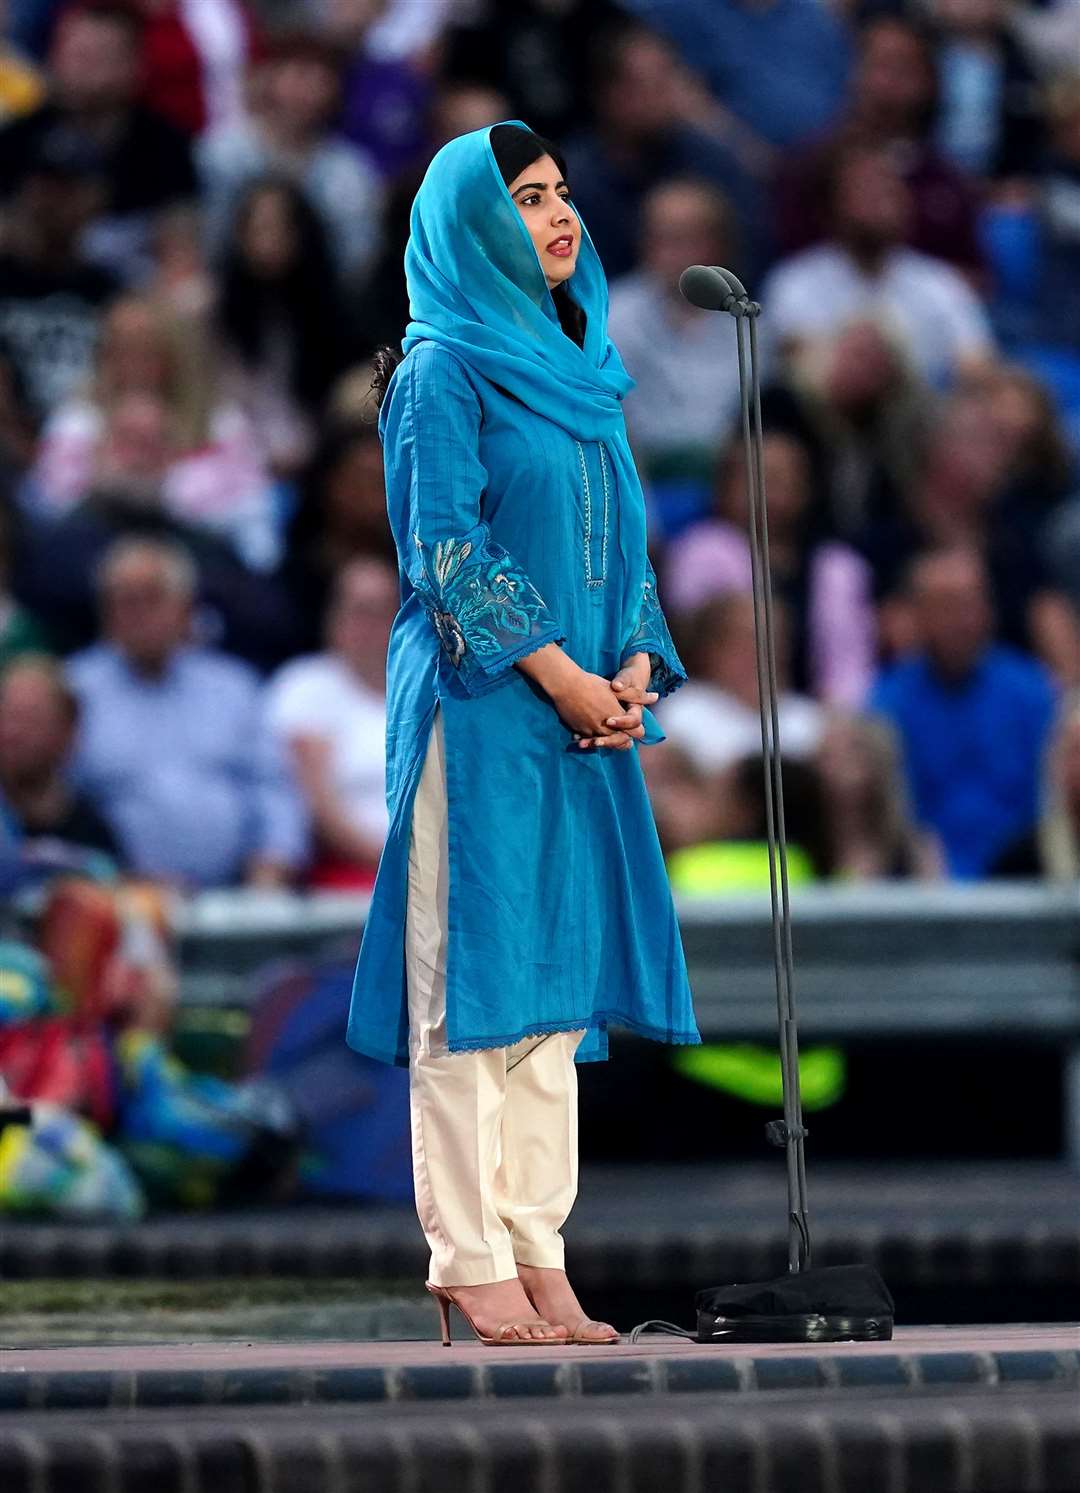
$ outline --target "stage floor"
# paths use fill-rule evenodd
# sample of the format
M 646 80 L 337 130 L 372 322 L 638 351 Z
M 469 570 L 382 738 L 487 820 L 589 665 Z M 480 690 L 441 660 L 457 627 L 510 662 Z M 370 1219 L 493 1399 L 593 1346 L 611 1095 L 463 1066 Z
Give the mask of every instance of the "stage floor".
M 1080 1324 L 899 1327 L 891 1341 L 873 1343 L 704 1345 L 670 1335 L 652 1334 L 618 1344 L 488 1348 L 476 1342 L 455 1311 L 451 1326 L 463 1334 L 448 1350 L 439 1342 L 219 1342 L 0 1349 L 0 1409 L 134 1407 L 138 1405 L 354 1402 L 482 1398 L 516 1395 L 661 1394 L 797 1388 L 843 1389 L 874 1385 L 901 1388 L 929 1384 L 1074 1384 L 1080 1394 Z
M 835 1493 L 1076 1493 L 1080 1486 L 1080 1327 L 1032 1325 L 900 1328 L 892 1343 L 707 1347 L 667 1338 L 609 1347 L 486 1349 L 467 1339 L 447 1350 L 437 1343 L 201 1343 L 0 1352 L 0 1485 L 6 1493 L 432 1493 Z

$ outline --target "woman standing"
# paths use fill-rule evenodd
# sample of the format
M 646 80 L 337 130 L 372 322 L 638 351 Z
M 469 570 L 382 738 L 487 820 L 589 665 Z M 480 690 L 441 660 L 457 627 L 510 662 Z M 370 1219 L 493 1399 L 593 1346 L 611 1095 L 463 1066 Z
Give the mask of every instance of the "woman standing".
M 387 665 L 387 798 L 391 820 L 357 963 L 347 1040 L 357 1051 L 410 1068 L 416 1206 L 432 1252 L 429 1287 L 439 1298 L 446 1341 L 451 1298 L 484 1342 L 618 1341 L 614 1328 L 587 1319 L 564 1273 L 561 1230 L 577 1189 L 577 1061 L 606 1059 L 610 1023 L 667 1043 L 699 1043 L 680 935 L 636 746 L 665 740 L 646 706 L 686 680 L 660 607 L 647 554 L 644 501 L 627 442 L 621 399 L 632 383 L 606 333 L 607 285 L 595 248 L 571 206 L 561 155 L 518 121 L 461 135 L 436 154 L 415 200 L 405 262 L 412 314 L 400 363 L 380 388 L 388 510 L 400 560 L 402 603 L 391 633 Z

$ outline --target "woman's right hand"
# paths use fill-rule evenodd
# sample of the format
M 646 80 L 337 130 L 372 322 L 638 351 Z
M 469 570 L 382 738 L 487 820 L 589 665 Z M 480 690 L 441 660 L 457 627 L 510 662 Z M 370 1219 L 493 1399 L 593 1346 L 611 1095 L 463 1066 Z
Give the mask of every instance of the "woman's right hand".
M 611 680 L 579 668 L 577 673 L 562 681 L 551 697 L 559 717 L 574 733 L 598 746 L 605 746 L 615 749 L 628 749 L 632 744 L 632 738 L 644 737 L 645 727 L 641 723 L 626 730 L 615 729 L 607 723 L 613 717 L 623 718 L 626 714 L 623 701 L 613 695 Z M 643 692 L 640 704 L 650 703 L 657 698 L 656 692 Z

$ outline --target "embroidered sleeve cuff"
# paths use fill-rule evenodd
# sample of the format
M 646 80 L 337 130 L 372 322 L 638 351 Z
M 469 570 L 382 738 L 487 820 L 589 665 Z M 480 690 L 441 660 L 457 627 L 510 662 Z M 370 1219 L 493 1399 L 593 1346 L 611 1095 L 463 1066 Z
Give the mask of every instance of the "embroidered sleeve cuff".
M 687 680 L 687 673 L 677 652 L 665 617 L 657 596 L 656 579 L 650 568 L 642 587 L 642 604 L 637 628 L 622 650 L 621 660 L 624 661 L 637 652 L 649 652 L 652 669 L 647 689 L 658 693 L 661 699 Z
M 441 646 L 470 694 L 479 695 L 501 683 L 510 668 L 521 658 L 550 642 L 565 642 L 566 635 L 526 573 L 503 548 L 488 538 L 487 524 L 481 524 L 464 536 L 439 540 L 429 547 L 414 533 L 419 573 L 413 583 L 438 636 Z

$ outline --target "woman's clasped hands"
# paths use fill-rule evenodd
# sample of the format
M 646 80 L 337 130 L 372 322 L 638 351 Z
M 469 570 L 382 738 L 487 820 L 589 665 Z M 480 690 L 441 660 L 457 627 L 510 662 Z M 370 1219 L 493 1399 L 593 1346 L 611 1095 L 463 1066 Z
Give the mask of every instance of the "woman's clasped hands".
M 582 671 L 570 702 L 564 698 L 559 701 L 559 715 L 570 725 L 579 748 L 604 747 L 616 750 L 627 750 L 646 733 L 641 714 L 643 707 L 656 701 L 659 694 L 646 688 L 652 671 L 648 653 L 638 653 L 626 662 L 611 680 Z

